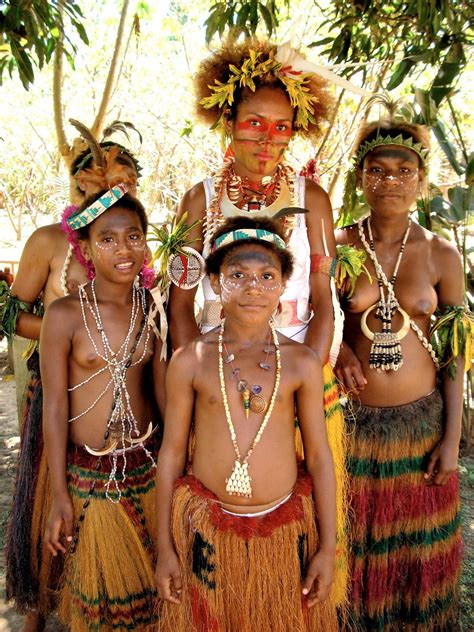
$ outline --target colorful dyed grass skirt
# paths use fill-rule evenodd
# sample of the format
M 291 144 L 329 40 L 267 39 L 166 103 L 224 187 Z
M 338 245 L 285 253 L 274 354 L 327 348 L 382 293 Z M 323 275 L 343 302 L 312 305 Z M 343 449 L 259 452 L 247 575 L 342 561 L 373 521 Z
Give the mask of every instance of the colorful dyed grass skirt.
M 338 628 L 335 603 L 331 598 L 309 609 L 300 589 L 310 556 L 316 550 L 318 538 L 316 528 L 310 478 L 307 474 L 299 477 L 294 491 L 290 499 L 273 511 L 261 517 L 239 517 L 225 513 L 213 493 L 208 490 L 191 474 L 179 480 L 174 494 L 172 514 L 172 532 L 177 553 L 181 563 L 183 587 L 180 604 L 164 603 L 159 630 L 167 632 L 336 632 Z
M 44 527 L 49 510 L 49 480 L 46 459 L 43 449 L 42 422 L 42 388 L 39 367 L 39 355 L 35 351 L 28 361 L 28 368 L 31 374 L 30 381 L 26 388 L 24 405 L 20 427 L 20 445 L 15 488 L 6 541 L 6 591 L 8 599 L 13 599 L 20 613 L 35 610 L 45 616 L 54 608 L 54 590 L 61 571 L 61 561 L 58 557 L 53 560 L 43 543 Z
M 410 404 L 389 408 L 362 407 L 356 414 L 355 427 L 350 438 L 348 466 L 351 479 L 352 525 L 352 553 L 351 557 L 352 591 L 350 602 L 353 616 L 351 630 L 384 631 L 454 632 L 457 628 L 457 602 L 462 548 L 459 509 L 459 491 L 457 474 L 453 472 L 445 486 L 428 485 L 423 477 L 430 453 L 442 437 L 443 405 L 439 392 L 435 392 Z
M 123 493 L 120 502 L 114 503 L 106 498 L 105 489 L 111 467 L 109 456 L 97 457 L 89 454 L 80 446 L 70 445 L 68 452 L 68 486 L 73 504 L 75 520 L 78 527 L 76 549 L 66 557 L 58 607 L 60 620 L 73 632 L 124 630 L 147 630 L 156 628 L 156 595 L 154 575 L 156 557 L 155 552 L 155 467 L 142 449 L 137 448 L 127 453 L 126 481 L 120 484 Z M 119 456 L 119 470 L 122 461 Z

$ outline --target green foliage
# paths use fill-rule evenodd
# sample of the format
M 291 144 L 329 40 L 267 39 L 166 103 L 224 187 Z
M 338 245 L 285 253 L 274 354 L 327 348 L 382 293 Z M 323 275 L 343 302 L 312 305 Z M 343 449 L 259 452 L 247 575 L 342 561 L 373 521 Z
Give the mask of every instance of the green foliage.
M 465 64 L 464 48 L 473 42 L 472 23 L 472 10 L 466 0 L 335 0 L 331 5 L 331 13 L 318 29 L 324 32 L 329 28 L 331 34 L 329 38 L 313 42 L 313 46 L 327 45 L 326 49 L 321 53 L 336 63 L 356 64 L 343 70 L 347 75 L 361 70 L 365 79 L 366 67 L 362 64 L 376 60 L 392 63 L 403 52 L 403 58 L 394 68 L 386 86 L 389 91 L 395 88 L 420 64 L 437 66 L 454 61 Z M 445 73 L 450 70 L 445 66 Z
M 236 38 L 242 33 L 248 36 L 255 35 L 260 24 L 263 24 L 268 36 L 273 36 L 279 23 L 279 10 L 276 0 L 267 0 L 264 2 L 257 0 L 241 0 L 239 1 L 217 0 L 210 10 L 210 14 L 208 18 L 205 22 L 206 28 L 206 41 L 208 44 L 217 33 L 221 38 L 227 30 Z M 284 5 L 289 6 L 290 0 L 284 0 Z
M 25 90 L 34 82 L 34 66 L 40 69 L 50 61 L 51 57 L 59 42 L 65 26 L 64 18 L 67 17 L 82 41 L 88 45 L 88 38 L 83 25 L 83 16 L 80 8 L 76 2 L 70 1 L 62 2 L 58 0 L 49 1 L 45 0 L 32 0 L 28 2 L 21 0 L 11 0 L 5 3 L 0 3 L 0 86 L 5 72 L 12 76 L 17 71 Z M 64 52 L 71 65 L 76 48 L 69 38 L 64 36 Z

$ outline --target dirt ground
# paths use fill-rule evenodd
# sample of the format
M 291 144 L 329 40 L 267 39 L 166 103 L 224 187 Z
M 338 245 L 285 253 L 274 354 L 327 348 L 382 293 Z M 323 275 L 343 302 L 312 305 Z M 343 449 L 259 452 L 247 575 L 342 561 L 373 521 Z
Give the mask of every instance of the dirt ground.
M 14 377 L 7 365 L 7 356 L 5 343 L 0 343 L 0 369 L 0 546 L 3 552 L 5 532 L 9 508 L 11 503 L 15 472 L 15 466 L 19 443 L 16 397 Z M 465 548 L 465 554 L 461 590 L 461 632 L 474 632 L 474 467 L 474 455 L 461 458 L 461 493 L 463 505 L 463 528 Z M 9 604 L 5 603 L 5 568 L 3 555 L 0 555 L 0 632 L 8 631 L 17 632 L 21 629 L 22 619 Z M 53 617 L 47 623 L 46 632 L 59 632 L 63 629 Z

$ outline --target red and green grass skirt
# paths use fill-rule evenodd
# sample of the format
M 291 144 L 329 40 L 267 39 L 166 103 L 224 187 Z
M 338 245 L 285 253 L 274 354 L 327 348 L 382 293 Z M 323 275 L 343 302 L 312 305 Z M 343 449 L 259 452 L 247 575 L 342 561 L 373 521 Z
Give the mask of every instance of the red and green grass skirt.
M 61 620 L 72 632 L 124 630 L 156 630 L 156 595 L 154 573 L 156 559 L 155 550 L 155 467 L 142 449 L 138 448 L 127 452 L 126 480 L 119 483 L 123 494 L 119 503 L 113 503 L 105 497 L 105 488 L 111 468 L 111 456 L 96 457 L 89 454 L 80 446 L 70 445 L 68 451 L 68 488 L 73 504 L 77 538 L 76 551 L 67 554 L 59 597 L 59 615 Z M 121 469 L 120 455 L 117 468 Z
M 439 392 L 435 392 L 410 404 L 389 408 L 361 407 L 356 414 L 355 428 L 349 435 L 348 469 L 350 477 L 352 513 L 352 551 L 350 560 L 352 579 L 350 606 L 352 610 L 352 630 L 382 631 L 453 632 L 457 629 L 457 604 L 462 548 L 459 509 L 458 475 L 454 472 L 444 486 L 428 485 L 423 478 L 430 454 L 441 438 L 443 425 L 443 404 Z
M 301 474 L 291 497 L 285 503 L 266 515 L 258 517 L 242 517 L 228 514 L 223 511 L 216 497 L 193 476 L 189 475 L 178 481 L 173 500 L 172 519 L 172 533 L 177 554 L 180 560 L 183 585 L 180 604 L 164 603 L 159 628 L 162 632 L 271 632 L 338 632 L 335 599 L 331 598 L 309 609 L 303 596 L 301 583 L 310 557 L 317 549 L 318 540 L 312 496 L 311 480 L 307 474 Z

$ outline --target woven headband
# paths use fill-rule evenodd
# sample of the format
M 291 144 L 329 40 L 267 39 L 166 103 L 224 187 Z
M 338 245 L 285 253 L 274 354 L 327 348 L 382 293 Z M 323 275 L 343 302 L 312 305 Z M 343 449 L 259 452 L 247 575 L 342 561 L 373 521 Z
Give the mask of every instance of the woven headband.
M 286 245 L 283 239 L 275 233 L 262 229 L 242 228 L 224 234 L 216 238 L 214 242 L 213 249 L 214 250 L 241 240 L 246 240 L 250 239 L 261 240 L 275 244 L 280 249 L 286 249 Z
M 367 141 L 361 145 L 358 152 L 354 157 L 353 161 L 356 166 L 360 165 L 367 154 L 377 147 L 387 145 L 393 145 L 406 147 L 408 149 L 415 152 L 420 158 L 424 165 L 428 156 L 429 150 L 423 147 L 421 143 L 414 142 L 413 138 L 404 138 L 402 134 L 400 134 L 392 138 L 390 135 L 383 137 L 379 135 L 371 141 Z
M 124 196 L 128 191 L 128 187 L 124 184 L 121 183 L 114 186 L 84 210 L 78 212 L 67 219 L 68 226 L 74 230 L 77 230 L 91 223 Z

